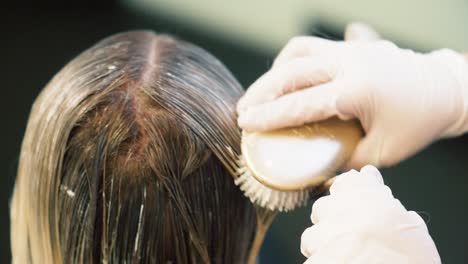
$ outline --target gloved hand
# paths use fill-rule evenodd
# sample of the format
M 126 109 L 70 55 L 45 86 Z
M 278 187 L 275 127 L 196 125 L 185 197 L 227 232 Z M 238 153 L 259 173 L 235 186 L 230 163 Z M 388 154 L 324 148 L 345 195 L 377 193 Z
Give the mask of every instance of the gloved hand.
M 325 264 L 346 263 L 368 263 L 391 264 L 397 263 L 426 264 L 441 263 L 437 250 L 429 234 L 425 223 L 421 217 L 413 211 L 407 211 L 400 201 L 394 198 L 389 188 L 383 184 L 382 176 L 376 168 L 368 165 L 362 168 L 360 172 L 353 170 L 338 176 L 336 178 L 330 189 L 330 195 L 319 199 L 313 204 L 311 219 L 314 225 L 303 232 L 301 240 L 301 253 L 309 259 L 305 263 Z
M 295 126 L 328 118 L 335 115 L 342 119 L 358 118 L 367 134 L 357 147 L 347 167 L 356 168 L 369 164 L 380 166 L 390 166 L 412 155 L 439 138 L 459 135 L 468 130 L 468 65 L 463 56 L 455 51 L 444 49 L 425 54 L 399 48 L 389 41 L 375 40 L 377 34 L 360 25 L 350 27 L 346 35 L 350 41 L 332 41 L 314 37 L 298 37 L 291 40 L 276 58 L 272 68 L 252 85 L 238 104 L 238 123 L 241 128 L 248 131 L 260 131 Z

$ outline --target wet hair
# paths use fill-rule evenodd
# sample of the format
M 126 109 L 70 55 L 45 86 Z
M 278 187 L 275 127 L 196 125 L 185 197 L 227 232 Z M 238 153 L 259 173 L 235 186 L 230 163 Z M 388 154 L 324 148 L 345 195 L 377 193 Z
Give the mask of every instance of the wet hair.
M 254 207 L 234 183 L 232 175 L 236 172 L 236 157 L 239 153 L 240 135 L 235 118 L 235 104 L 243 89 L 226 68 L 215 58 L 199 47 L 166 35 L 158 35 L 144 30 L 118 34 L 102 40 L 70 62 L 54 77 L 37 98 L 32 108 L 21 150 L 20 161 L 11 208 L 11 234 L 13 263 L 239 263 L 254 262 L 264 234 L 275 213 Z

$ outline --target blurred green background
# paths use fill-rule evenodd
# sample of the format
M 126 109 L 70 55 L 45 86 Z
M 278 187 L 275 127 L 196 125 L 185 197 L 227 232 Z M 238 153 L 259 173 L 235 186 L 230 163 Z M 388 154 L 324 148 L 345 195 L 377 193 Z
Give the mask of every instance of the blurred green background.
M 169 1 L 145 0 L 123 1 L 103 0 L 98 1 L 85 1 L 72 5 L 66 5 L 59 1 L 3 8 L 0 14 L 2 58 L 1 68 L 2 80 L 2 134 L 0 192 L 0 263 L 10 263 L 9 226 L 8 207 L 17 166 L 20 146 L 31 104 L 39 92 L 51 77 L 73 57 L 99 40 L 111 34 L 132 29 L 149 29 L 174 35 L 203 47 L 222 60 L 246 88 L 251 83 L 269 68 L 275 55 L 290 38 L 296 35 L 315 35 L 335 39 L 341 38 L 346 23 L 357 20 L 370 23 L 386 38 L 393 40 L 400 45 L 422 51 L 445 47 L 468 51 L 468 32 L 464 26 L 468 24 L 468 0 L 398 0 L 388 1 L 355 0 L 273 1 L 261 0 L 257 1 L 173 0 Z M 416 156 L 392 168 L 382 170 L 386 182 L 406 207 L 419 212 L 427 222 L 429 230 L 437 245 L 444 263 L 468 263 L 468 190 L 468 136 L 437 142 Z M 310 206 L 280 216 L 276 219 L 267 237 L 261 252 L 260 263 L 300 263 L 304 261 L 299 249 L 301 232 L 309 225 Z

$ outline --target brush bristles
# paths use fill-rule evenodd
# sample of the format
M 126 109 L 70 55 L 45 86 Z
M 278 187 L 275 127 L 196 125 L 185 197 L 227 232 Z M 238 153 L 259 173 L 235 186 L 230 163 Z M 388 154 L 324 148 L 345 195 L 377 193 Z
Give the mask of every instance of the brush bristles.
M 266 186 L 257 180 L 246 166 L 242 158 L 240 158 L 239 161 L 238 177 L 235 178 L 235 183 L 243 192 L 245 196 L 249 198 L 251 202 L 270 210 L 284 212 L 289 211 L 306 204 L 310 196 L 310 192 L 306 190 L 296 191 L 281 191 L 272 189 Z

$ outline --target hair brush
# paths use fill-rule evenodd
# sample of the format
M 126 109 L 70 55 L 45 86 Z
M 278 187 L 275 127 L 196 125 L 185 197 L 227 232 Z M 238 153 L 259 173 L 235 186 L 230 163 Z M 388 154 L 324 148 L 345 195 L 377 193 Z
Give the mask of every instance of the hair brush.
M 311 198 L 328 190 L 336 173 L 349 159 L 358 142 L 364 134 L 358 120 L 343 121 L 337 118 L 331 118 L 326 120 L 297 127 L 280 129 L 274 131 L 250 133 L 243 131 L 241 145 L 242 155 L 239 160 L 239 170 L 235 182 L 249 199 L 254 203 L 271 210 L 280 211 L 288 211 L 305 204 Z

